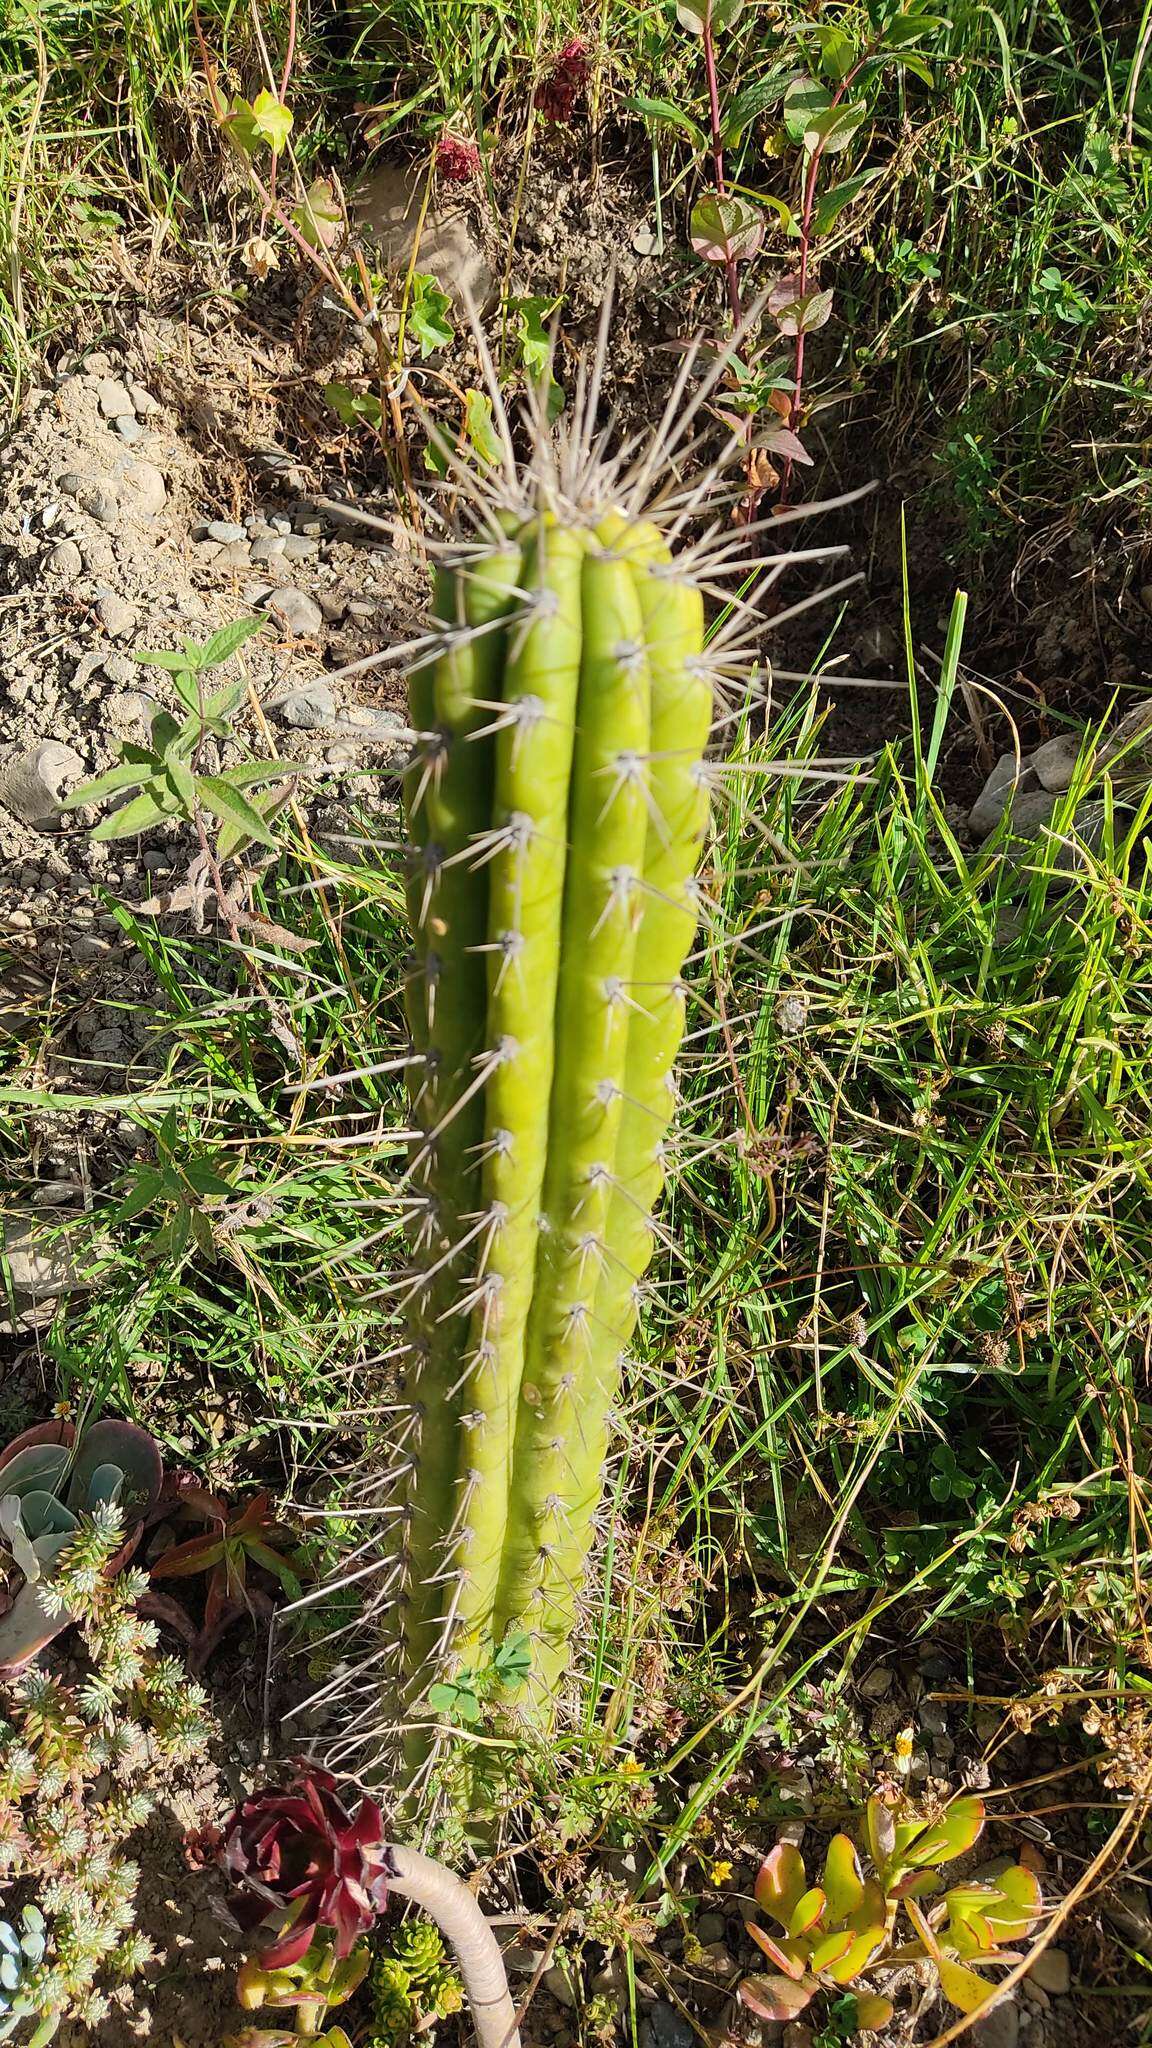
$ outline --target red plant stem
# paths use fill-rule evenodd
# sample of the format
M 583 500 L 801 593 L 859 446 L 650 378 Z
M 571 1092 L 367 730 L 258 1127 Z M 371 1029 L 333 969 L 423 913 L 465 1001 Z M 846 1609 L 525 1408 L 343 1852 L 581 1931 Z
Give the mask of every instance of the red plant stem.
M 702 26 L 703 47 L 709 102 L 713 178 L 718 200 L 723 201 L 726 195 L 725 172 L 715 48 L 712 27 L 712 6 L 709 0 Z M 725 268 L 729 306 L 734 326 L 740 327 L 743 315 L 736 259 L 726 243 Z
M 812 225 L 820 166 L 824 149 L 823 143 L 818 143 L 811 156 L 804 179 L 800 224 L 799 277 L 799 297 L 802 303 L 807 291 L 812 239 Z M 797 432 L 802 415 L 806 333 L 802 324 L 796 338 L 794 365 L 794 388 L 788 419 L 790 430 Z M 839 83 L 831 96 L 828 111 L 836 107 L 874 53 L 875 45 L 869 45 L 861 54 L 856 63 Z M 787 503 L 794 464 L 789 457 L 785 463 L 781 481 L 780 505 Z

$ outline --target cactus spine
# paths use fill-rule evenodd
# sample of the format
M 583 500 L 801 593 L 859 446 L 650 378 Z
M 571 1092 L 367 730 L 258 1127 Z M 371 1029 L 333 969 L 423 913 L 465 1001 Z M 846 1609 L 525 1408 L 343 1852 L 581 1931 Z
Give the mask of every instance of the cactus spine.
M 684 1007 L 679 977 L 696 922 L 694 874 L 709 812 L 703 760 L 712 705 L 703 652 L 703 600 L 652 522 L 606 503 L 582 514 L 558 491 L 538 487 L 531 502 L 489 518 L 485 538 L 445 560 L 433 607 L 445 630 L 444 649 L 411 677 L 411 720 L 421 737 L 406 776 L 414 955 L 406 994 L 416 1065 L 413 1179 L 429 1196 L 410 1293 L 411 1389 L 417 1415 L 404 1541 L 406 1704 L 415 1711 L 429 1681 L 454 1669 L 483 1667 L 510 1630 L 527 1630 L 533 1653 L 527 1710 L 545 1726 L 562 1677 L 602 1486 L 612 1408 L 650 1254 Z

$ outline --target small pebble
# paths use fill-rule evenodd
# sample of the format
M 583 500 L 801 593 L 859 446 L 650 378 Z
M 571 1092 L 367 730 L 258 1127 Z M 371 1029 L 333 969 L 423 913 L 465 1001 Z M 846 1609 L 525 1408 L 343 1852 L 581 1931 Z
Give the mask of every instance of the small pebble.
M 115 484 L 109 479 L 94 479 L 80 490 L 79 499 L 82 508 L 102 526 L 112 526 L 117 523 L 120 512 L 119 496 Z
M 104 629 L 113 638 L 124 638 L 135 630 L 138 616 L 134 608 L 126 599 L 114 592 L 108 591 L 98 597 L 97 610 Z
M 293 533 L 284 538 L 283 553 L 288 559 L 303 560 L 313 558 L 319 553 L 320 544 L 319 540 Z
M 47 572 L 72 580 L 82 572 L 83 560 L 80 549 L 72 539 L 64 539 L 56 544 L 49 553 L 46 564 Z
M 272 534 L 259 536 L 251 544 L 249 550 L 250 559 L 255 565 L 267 564 L 285 552 L 285 536 Z
M 291 727 L 302 729 L 315 729 L 330 726 L 335 722 L 336 710 L 334 697 L 330 688 L 323 682 L 312 682 L 294 691 L 282 701 L 278 708 L 280 717 Z
M 288 585 L 276 591 L 269 597 L 266 607 L 277 621 L 292 635 L 300 637 L 312 637 L 319 633 L 323 624 L 322 612 L 312 598 L 295 586 Z
M 136 413 L 142 417 L 154 414 L 161 409 L 159 401 L 142 384 L 130 380 L 127 387 Z
M 1071 1987 L 1071 1965 L 1067 1953 L 1061 1949 L 1049 1947 L 1041 1951 L 1033 1963 L 1028 1974 L 1032 1984 L 1053 1996 L 1059 1997 L 1068 1995 Z
M 283 536 L 292 535 L 292 520 L 281 514 L 275 513 L 269 516 L 269 523 L 274 533 Z
M 116 418 L 114 422 L 115 429 L 120 438 L 129 445 L 139 442 L 144 437 L 144 429 L 132 415 L 123 415 Z
M 345 743 L 337 743 L 327 749 L 325 753 L 325 760 L 330 766 L 343 768 L 355 765 L 358 757 L 356 746 Z
M 152 462 L 140 459 L 127 463 L 123 471 L 123 478 L 136 498 L 136 508 L 144 518 L 154 517 L 163 509 L 167 498 L 167 488 L 162 473 Z
M 891 1690 L 893 1682 L 893 1672 L 886 1666 L 877 1665 L 861 1679 L 858 1689 L 862 1697 L 874 1701 L 883 1700 Z
M 245 526 L 235 522 L 217 520 L 209 523 L 205 529 L 205 537 L 223 544 L 243 542 L 247 539 L 247 530 Z
M 133 401 L 125 385 L 118 380 L 107 378 L 101 380 L 98 391 L 98 400 L 101 413 L 107 420 L 116 421 L 125 416 L 132 417 L 134 412 Z

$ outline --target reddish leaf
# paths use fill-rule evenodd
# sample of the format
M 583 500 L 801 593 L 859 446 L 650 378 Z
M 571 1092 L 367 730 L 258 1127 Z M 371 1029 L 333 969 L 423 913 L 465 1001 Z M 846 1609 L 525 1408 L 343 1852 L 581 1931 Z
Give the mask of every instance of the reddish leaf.
M 748 201 L 730 196 L 721 197 L 714 191 L 703 195 L 692 208 L 689 231 L 692 248 L 705 260 L 712 263 L 748 260 L 758 252 L 764 240 L 765 224 L 761 212 Z
M 787 1926 L 794 1910 L 807 1885 L 805 1865 L 800 1851 L 790 1842 L 779 1842 L 769 1853 L 762 1865 L 756 1881 L 754 1895 L 758 1906 L 783 1926 Z
M 779 2023 L 788 2023 L 806 2009 L 819 1986 L 814 1981 L 796 1982 L 786 1977 L 756 1975 L 742 1981 L 737 1992 L 738 2000 L 759 2017 Z

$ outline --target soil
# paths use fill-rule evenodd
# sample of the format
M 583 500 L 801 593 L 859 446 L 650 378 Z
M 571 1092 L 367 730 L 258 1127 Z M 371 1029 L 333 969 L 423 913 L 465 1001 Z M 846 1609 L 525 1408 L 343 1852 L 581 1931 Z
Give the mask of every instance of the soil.
M 273 622 L 245 651 L 251 693 L 219 755 L 226 762 L 259 752 L 299 764 L 301 798 L 313 814 L 365 786 L 391 790 L 404 753 L 403 679 L 389 666 L 339 672 L 418 630 L 429 583 L 422 556 L 410 543 L 333 516 L 321 501 L 353 498 L 389 518 L 396 508 L 381 462 L 339 426 L 322 395 L 327 381 L 363 379 L 364 348 L 290 276 L 239 290 L 234 252 L 198 269 L 128 251 L 118 306 L 100 309 L 27 395 L 4 452 L 0 552 L 3 685 L 0 695 L 0 769 L 49 741 L 75 756 L 63 788 L 109 767 L 122 740 L 144 742 L 154 707 L 174 704 L 164 672 L 134 659 L 259 611 Z M 24 1010 L 48 993 L 67 1019 L 44 1060 L 45 1078 L 79 1061 L 93 1090 L 138 1071 L 156 992 L 109 902 L 152 903 L 185 874 L 192 851 L 184 826 L 105 846 L 90 839 L 83 811 L 31 824 L 0 803 L 0 1000 Z M 646 254 L 653 225 L 647 191 L 622 169 L 587 180 L 559 155 L 540 164 L 518 220 L 514 256 L 493 219 L 474 214 L 462 261 L 522 293 L 563 294 L 566 348 L 591 341 L 607 276 L 614 272 L 617 310 L 606 388 L 625 434 L 657 417 L 684 339 L 706 312 L 683 286 L 674 260 Z M 971 673 L 1010 701 L 1026 745 L 1092 717 L 1118 691 L 1138 689 L 1148 664 L 1152 622 L 1131 561 L 1112 562 L 1089 531 L 1055 531 L 1050 550 L 976 592 L 967 644 Z M 204 1770 L 175 1778 L 139 1850 L 144 1873 L 141 1922 L 162 1953 L 147 1993 L 99 2029 L 101 2048 L 148 2040 L 206 2048 L 235 2023 L 231 1929 L 213 1879 L 186 1876 L 183 1831 L 218 1818 L 265 1748 L 260 1664 L 234 1650 L 209 1674 L 227 1724 Z M 846 674 L 873 679 L 875 691 L 828 685 L 827 751 L 863 754 L 906 728 L 901 671 L 899 505 L 913 497 L 909 555 L 915 645 L 931 674 L 957 575 L 921 469 L 882 478 L 875 498 L 821 526 L 824 538 L 849 541 L 865 581 L 847 596 L 836 648 Z M 968 726 L 958 720 L 944 760 L 945 795 L 960 826 L 1008 727 L 983 696 Z M 1023 1998 L 1016 2032 L 995 2037 L 1031 2048 L 1085 2048 L 1106 2037 L 1075 2000 Z M 883 462 L 883 438 L 859 407 L 819 476 L 826 495 L 848 489 Z M 719 1901 L 718 1958 L 697 1973 L 696 2012 L 711 2025 L 726 2006 L 730 1986 L 721 1959 L 740 1943 L 739 1915 Z M 868 1712 L 876 1742 L 921 1714 L 924 1674 L 901 1670 Z M 808 613 L 771 640 L 778 667 L 804 672 L 820 650 L 828 621 Z M 565 2048 L 574 2040 L 572 2012 L 545 1989 L 531 2008 L 528 2039 Z M 646 2023 L 645 2048 L 688 2048 L 692 2037 L 673 2006 Z M 40 1407 L 49 1393 L 22 1352 L 0 1397 Z M 58 1120 L 32 1169 L 51 1181 L 76 1171 Z M 285 708 L 318 688 L 332 690 L 331 716 L 293 725 Z M 951 1777 L 956 1730 L 925 1736 L 928 1770 Z M 452 381 L 477 381 L 467 342 L 454 344 L 441 369 Z M 1046 1850 L 1060 1885 L 1078 1869 L 1079 1842 L 1065 1872 L 1061 1850 Z M 100 997 L 117 995 L 114 1023 Z

